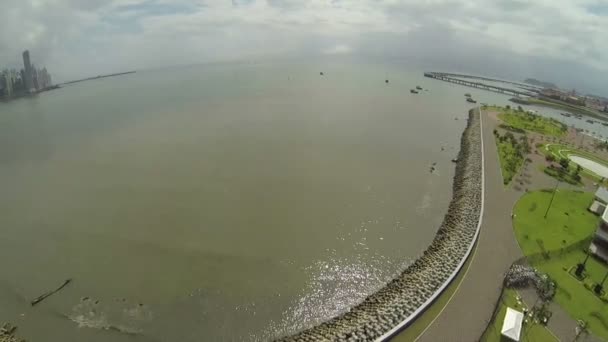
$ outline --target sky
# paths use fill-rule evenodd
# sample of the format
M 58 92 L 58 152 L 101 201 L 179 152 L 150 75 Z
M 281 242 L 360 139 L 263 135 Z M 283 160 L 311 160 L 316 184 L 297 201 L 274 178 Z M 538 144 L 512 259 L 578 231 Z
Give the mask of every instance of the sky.
M 0 4 L 0 66 L 22 67 L 21 52 L 29 48 L 34 64 L 45 65 L 58 81 L 119 71 L 213 62 L 254 61 L 313 58 L 393 60 L 409 62 L 434 70 L 469 72 L 518 80 L 531 77 L 554 82 L 560 86 L 608 96 L 608 0 L 414 0 L 309 0 L 37 0 L 2 0 Z

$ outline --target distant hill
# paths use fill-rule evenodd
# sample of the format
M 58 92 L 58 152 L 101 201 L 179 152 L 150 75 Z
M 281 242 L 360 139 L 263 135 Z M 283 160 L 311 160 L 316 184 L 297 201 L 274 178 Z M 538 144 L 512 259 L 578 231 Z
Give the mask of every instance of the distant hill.
M 553 88 L 557 89 L 558 87 L 554 84 L 550 82 L 541 81 L 533 78 L 529 78 L 524 81 L 524 82 L 529 84 L 546 88 Z

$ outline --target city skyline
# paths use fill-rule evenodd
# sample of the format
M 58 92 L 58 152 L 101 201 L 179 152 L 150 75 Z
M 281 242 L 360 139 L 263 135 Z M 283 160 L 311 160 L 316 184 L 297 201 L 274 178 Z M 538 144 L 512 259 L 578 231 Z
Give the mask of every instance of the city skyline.
M 31 61 L 29 49 L 22 52 L 23 68 L 19 69 L 3 67 L 0 73 L 0 98 L 6 99 L 10 99 L 47 90 L 53 85 L 51 76 L 45 67 L 38 69 Z
M 608 4 L 595 0 L 524 2 L 515 0 L 421 1 L 363 0 L 355 3 L 343 1 L 237 0 L 230 1 L 169 0 L 57 0 L 52 2 L 28 0 L 6 0 L 0 13 L 0 60 L 16 62 L 24 46 L 37 56 L 37 61 L 52 69 L 56 79 L 64 81 L 95 75 L 131 70 L 214 62 L 287 60 L 315 58 L 397 60 L 419 68 L 496 76 L 522 81 L 529 77 L 552 82 L 564 88 L 608 96 L 608 51 L 604 43 L 608 30 Z

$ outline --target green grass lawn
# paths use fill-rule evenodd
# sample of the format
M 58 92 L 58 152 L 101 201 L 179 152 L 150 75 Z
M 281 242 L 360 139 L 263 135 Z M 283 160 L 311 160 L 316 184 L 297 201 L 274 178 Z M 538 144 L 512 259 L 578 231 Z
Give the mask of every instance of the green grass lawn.
M 504 342 L 511 340 L 502 336 L 501 333 L 502 324 L 505 316 L 507 307 L 510 307 L 519 311 L 522 311 L 526 304 L 519 305 L 516 299 L 517 293 L 515 290 L 507 289 L 504 294 L 502 304 L 495 319 L 482 337 L 480 341 L 489 342 L 499 341 Z M 520 341 L 540 341 L 544 342 L 557 341 L 557 340 L 546 327 L 538 324 L 527 324 L 523 326 L 521 333 Z
M 594 232 L 599 221 L 598 217 L 591 213 L 587 209 L 593 201 L 594 195 L 590 193 L 559 189 L 554 198 L 553 202 L 546 219 L 544 218 L 552 193 L 548 191 L 536 191 L 525 194 L 516 204 L 514 210 L 514 219 L 515 235 L 524 254 L 528 255 L 542 252 L 543 248 L 548 251 L 558 249 L 586 238 Z
M 508 139 L 501 142 L 496 136 L 494 141 L 496 141 L 503 180 L 503 184 L 508 185 L 513 178 L 515 176 L 522 165 L 525 158 L 518 151 L 517 144 L 512 141 Z
M 560 189 L 555 195 L 551 208 L 545 220 L 544 215 L 552 195 L 552 191 L 536 191 L 525 194 L 515 205 L 513 222 L 515 235 L 523 252 L 527 256 L 545 251 L 557 250 L 563 247 L 585 239 L 592 235 L 597 227 L 599 218 L 586 210 L 593 200 L 593 194 L 577 191 Z M 557 284 L 556 302 L 575 319 L 581 319 L 587 321 L 589 330 L 594 334 L 608 340 L 608 304 L 604 303 L 590 291 L 585 288 L 583 284 L 573 277 L 565 270 L 583 261 L 586 255 L 582 249 L 576 249 L 562 254 L 557 253 L 547 260 L 541 258 L 533 265 L 543 272 L 547 273 Z M 600 282 L 608 270 L 606 265 L 590 257 L 587 263 L 587 275 L 595 282 Z
M 550 136 L 561 137 L 567 132 L 567 126 L 554 119 L 526 112 L 500 107 L 490 107 L 494 110 L 499 110 L 498 118 L 507 124 L 513 127 L 539 133 Z

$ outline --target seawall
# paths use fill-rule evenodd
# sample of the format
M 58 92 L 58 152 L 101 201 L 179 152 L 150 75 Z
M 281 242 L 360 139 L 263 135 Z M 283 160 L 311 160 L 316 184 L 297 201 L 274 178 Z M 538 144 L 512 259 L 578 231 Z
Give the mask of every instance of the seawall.
M 461 138 L 461 144 L 453 182 L 453 196 L 443 221 L 434 239 L 430 245 L 418 259 L 384 287 L 347 312 L 318 325 L 289 336 L 279 339 L 279 341 L 317 341 L 321 340 L 340 341 L 367 341 L 384 340 L 413 322 L 441 293 L 456 275 L 469 255 L 478 236 L 483 208 L 483 156 L 480 114 L 479 109 L 470 109 L 468 122 Z

